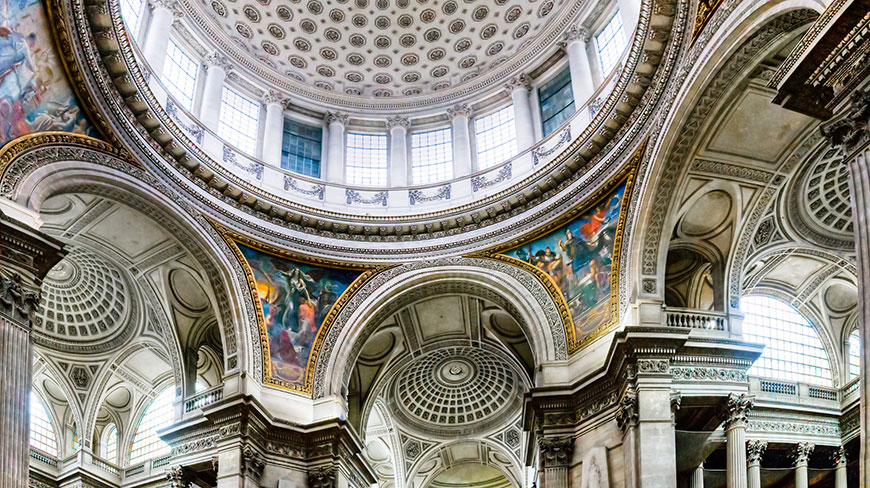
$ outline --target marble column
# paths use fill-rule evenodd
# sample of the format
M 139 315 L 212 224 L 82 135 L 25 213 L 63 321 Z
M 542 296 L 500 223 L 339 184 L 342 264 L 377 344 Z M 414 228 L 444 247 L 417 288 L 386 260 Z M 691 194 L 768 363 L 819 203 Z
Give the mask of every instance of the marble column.
M 410 122 L 406 117 L 398 116 L 388 118 L 387 122 L 390 138 L 389 142 L 390 152 L 390 185 L 396 187 L 402 187 L 410 185 L 409 178 L 410 172 L 407 142 L 407 133 L 410 128 Z
M 761 488 L 761 472 L 760 474 L 762 456 L 767 447 L 767 442 L 758 440 L 747 441 L 748 483 L 748 488 Z
M 703 463 L 693 470 L 690 480 L 689 488 L 704 488 L 704 469 Z
M 813 452 L 815 446 L 811 443 L 801 442 L 795 448 L 793 453 L 795 470 L 795 488 L 808 488 L 808 462 L 810 454 Z
M 325 122 L 328 127 L 329 138 L 328 141 L 328 160 L 326 163 L 326 180 L 332 183 L 343 183 L 345 179 L 345 129 L 349 119 L 348 115 L 334 112 L 330 112 L 326 115 Z
M 677 469 L 676 464 L 676 438 L 674 418 L 675 409 L 679 407 L 679 396 L 675 396 L 671 388 L 670 360 L 666 358 L 639 358 L 635 364 L 635 387 L 637 394 L 637 406 L 638 422 L 637 431 L 638 483 L 641 488 L 676 488 Z
M 822 132 L 828 139 L 831 146 L 840 146 L 844 152 L 844 161 L 848 162 L 852 212 L 854 223 L 857 268 L 858 272 L 859 295 L 865 299 L 858 300 L 862 340 L 866 345 L 870 336 L 870 294 L 870 128 L 866 123 L 870 109 L 870 90 L 863 92 L 855 92 L 851 96 L 847 114 L 832 125 L 823 128 Z M 870 347 L 861 346 L 860 390 L 860 446 L 870 446 L 870 374 L 867 367 L 870 362 Z M 860 486 L 870 486 L 870 449 L 860 449 Z
M 31 334 L 34 316 L 38 308 L 40 297 L 39 287 L 44 276 L 63 257 L 62 244 L 17 221 L 4 217 L 0 222 L 0 234 L 3 238 L 0 242 L 0 367 L 4 372 L 0 382 L 0 487 L 22 487 L 28 485 L 29 449 L 29 411 L 32 376 L 33 347 Z
M 531 87 L 531 79 L 526 75 L 522 74 L 508 81 L 505 87 L 509 92 L 512 98 L 515 120 L 515 125 L 517 145 L 518 151 L 523 151 L 534 145 L 534 129 L 529 94 Z
M 262 153 L 264 162 L 276 167 L 280 167 L 284 132 L 284 108 L 287 102 L 287 98 L 282 94 L 270 90 L 263 98 L 263 103 L 266 109 L 266 114 L 264 126 L 263 143 Z
M 151 9 L 151 18 L 142 47 L 142 53 L 153 73 L 157 75 L 161 74 L 166 57 L 172 24 L 175 18 L 181 16 L 181 11 L 175 0 L 150 0 L 149 5 Z
M 637 396 L 634 391 L 628 390 L 620 401 L 615 414 L 615 419 L 619 428 L 624 431 L 623 438 L 623 456 L 625 480 L 624 484 L 626 488 L 636 488 L 639 486 L 638 479 L 639 463 L 637 453 L 638 448 L 637 431 L 638 415 L 637 410 Z
M 560 45 L 566 52 L 570 72 L 575 110 L 581 110 L 595 91 L 591 68 L 588 57 L 586 47 L 589 40 L 588 32 L 581 28 L 573 26 L 566 31 Z
M 845 448 L 841 446 L 834 455 L 835 469 L 835 488 L 847 488 L 847 479 L 848 475 L 847 470 L 847 460 Z
M 539 480 L 541 488 L 570 488 L 569 473 L 569 468 L 571 464 L 574 445 L 574 437 L 566 437 L 564 438 L 539 438 L 538 441 L 540 465 L 540 475 Z
M 206 73 L 205 81 L 200 109 L 199 120 L 209 129 L 217 133 L 219 124 L 223 87 L 228 73 L 232 68 L 232 66 L 227 58 L 217 53 L 213 53 L 207 57 L 203 66 Z
M 448 109 L 447 112 L 452 121 L 452 138 L 453 160 L 453 177 L 459 177 L 467 175 L 472 172 L 472 156 L 471 145 L 470 122 L 472 111 L 470 107 L 466 104 L 458 104 Z
M 730 394 L 725 403 L 723 429 L 726 434 L 726 488 L 747 488 L 746 426 L 748 421 L 748 415 L 752 407 L 752 398 L 742 394 L 738 395 Z

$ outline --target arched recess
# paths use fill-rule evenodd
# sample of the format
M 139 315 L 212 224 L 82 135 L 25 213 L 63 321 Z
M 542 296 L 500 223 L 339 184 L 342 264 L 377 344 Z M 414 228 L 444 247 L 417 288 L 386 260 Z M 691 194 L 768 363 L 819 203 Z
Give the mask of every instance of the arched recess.
M 741 79 L 745 78 L 764 56 L 780 47 L 790 36 L 799 35 L 799 28 L 810 24 L 826 6 L 824 2 L 813 0 L 792 0 L 779 3 L 762 0 L 721 5 L 698 39 L 686 49 L 683 64 L 688 67 L 675 82 L 683 85 L 672 93 L 673 109 L 655 132 L 663 134 L 650 152 L 649 163 L 642 171 L 644 184 L 638 186 L 636 191 L 644 196 L 638 207 L 638 230 L 632 234 L 642 236 L 632 242 L 632 260 L 639 263 L 632 281 L 639 297 L 654 300 L 664 298 L 664 277 L 667 261 L 667 249 L 678 214 L 673 210 L 694 158 L 696 144 L 714 121 L 717 104 L 728 99 L 727 94 Z M 736 307 L 735 300 L 739 295 L 739 281 L 729 285 L 728 305 Z M 704 61 L 725 59 L 725 63 Z M 732 266 L 726 264 L 726 277 Z
M 224 242 L 201 213 L 151 175 L 127 159 L 126 153 L 96 139 L 68 133 L 40 133 L 20 138 L 6 145 L 0 153 L 0 195 L 38 215 L 43 202 L 54 195 L 77 192 L 88 193 L 133 206 L 173 234 L 202 269 L 210 281 L 206 290 L 219 323 L 226 372 L 251 371 L 257 378 L 263 378 L 253 304 L 246 294 L 235 292 L 246 287 L 243 273 Z M 170 352 L 176 371 L 181 371 L 183 362 L 180 345 L 174 331 L 166 331 L 167 337 L 174 346 Z M 183 388 L 183 378 L 176 380 L 176 388 Z
M 487 440 L 477 441 L 456 440 L 426 453 L 413 463 L 408 470 L 405 480 L 404 487 L 429 487 L 432 481 L 447 470 L 461 466 L 487 466 L 501 472 L 513 487 L 519 488 L 523 486 L 523 468 L 515 458 L 501 446 Z
M 70 425 L 74 422 L 78 425 L 84 425 L 84 417 L 81 404 L 76 401 L 76 395 L 67 378 L 55 363 L 46 359 L 38 351 L 34 350 L 34 363 L 32 388 L 40 395 L 54 425 L 59 451 L 61 457 L 72 453 L 72 447 L 66 435 L 66 419 L 70 420 Z
M 567 343 L 565 327 L 554 299 L 535 277 L 515 265 L 484 258 L 457 257 L 424 262 L 416 262 L 383 271 L 356 293 L 340 313 L 324 339 L 321 354 L 315 373 L 314 397 L 344 395 L 353 366 L 364 343 L 382 320 L 413 300 L 447 287 L 452 287 L 494 302 L 512 313 L 529 341 L 535 366 L 545 362 L 567 358 Z

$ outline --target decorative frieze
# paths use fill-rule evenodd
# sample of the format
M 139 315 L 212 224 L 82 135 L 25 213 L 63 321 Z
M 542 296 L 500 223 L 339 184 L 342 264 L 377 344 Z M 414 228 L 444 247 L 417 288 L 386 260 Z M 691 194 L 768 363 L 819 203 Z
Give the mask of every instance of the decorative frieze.
M 676 381 L 714 381 L 719 382 L 723 381 L 734 382 L 748 382 L 746 371 L 730 368 L 700 367 L 671 367 L 672 378 Z

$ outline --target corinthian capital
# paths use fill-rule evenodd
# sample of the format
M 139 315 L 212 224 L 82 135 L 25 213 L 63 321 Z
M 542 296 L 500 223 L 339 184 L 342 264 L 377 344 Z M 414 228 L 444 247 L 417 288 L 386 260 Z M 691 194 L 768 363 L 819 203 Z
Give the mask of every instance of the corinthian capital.
M 505 83 L 504 87 L 509 93 L 521 88 L 527 90 L 531 89 L 531 79 L 528 75 L 524 74 L 519 74 Z
M 327 126 L 335 122 L 339 123 L 346 126 L 349 120 L 349 116 L 350 115 L 336 112 L 328 112 L 325 117 L 325 122 Z
M 745 427 L 748 420 L 748 416 L 753 404 L 752 398 L 744 394 L 736 395 L 732 393 L 728 397 L 725 404 L 723 413 L 725 418 L 723 425 L 724 430 L 727 431 L 734 427 Z
M 851 97 L 847 115 L 841 119 L 829 125 L 822 127 L 821 132 L 827 138 L 832 146 L 842 146 L 847 153 L 857 148 L 870 139 L 870 90 L 862 92 L 858 91 L 854 92 Z
M 809 455 L 810 456 L 814 450 L 815 445 L 812 443 L 806 442 L 802 442 L 797 444 L 792 454 L 794 461 L 794 466 L 803 466 L 808 464 Z
M 262 99 L 264 105 L 275 104 L 282 106 L 282 107 L 286 105 L 288 101 L 288 97 L 282 93 L 270 90 L 265 93 Z
M 328 467 L 322 467 L 318 470 L 308 472 L 308 476 L 309 486 L 312 488 L 336 488 L 336 471 L 334 467 L 330 466 Z
M 399 116 L 392 116 L 387 119 L 387 125 L 388 129 L 396 128 L 398 127 L 403 128 L 406 130 L 410 129 L 410 122 L 407 117 Z
M 472 114 L 472 110 L 467 104 L 461 103 L 447 109 L 447 113 L 451 120 L 459 117 L 463 117 L 470 118 Z
M 169 10 L 173 13 L 175 17 L 179 17 L 183 16 L 183 12 L 180 6 L 176 0 L 149 0 L 148 4 L 153 11 L 159 8 L 164 8 Z
M 205 57 L 204 68 L 207 71 L 211 67 L 218 67 L 222 69 L 226 72 L 232 70 L 233 66 L 229 59 L 225 56 L 217 52 L 213 52 Z
M 241 467 L 243 476 L 251 479 L 257 482 L 261 478 L 265 467 L 265 463 L 262 458 L 250 445 L 246 445 L 242 452 L 242 460 Z
M 833 454 L 833 459 L 835 466 L 839 467 L 847 465 L 847 455 L 846 450 L 844 446 L 840 446 Z
M 573 25 L 563 33 L 561 42 L 559 42 L 559 46 L 564 49 L 571 43 L 580 41 L 585 43 L 589 41 L 589 33 L 587 29 Z
M 763 454 L 767 447 L 767 442 L 759 440 L 752 440 L 747 442 L 747 461 L 749 466 L 760 466 Z
M 565 438 L 540 438 L 538 441 L 541 462 L 544 467 L 566 466 L 570 464 L 572 454 L 574 445 L 574 438 L 569 437 Z

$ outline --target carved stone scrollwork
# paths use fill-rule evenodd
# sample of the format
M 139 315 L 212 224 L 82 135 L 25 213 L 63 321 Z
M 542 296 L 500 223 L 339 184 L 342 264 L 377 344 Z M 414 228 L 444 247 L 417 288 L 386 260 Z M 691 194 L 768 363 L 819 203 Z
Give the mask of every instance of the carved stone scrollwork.
M 205 61 L 203 65 L 206 71 L 211 67 L 217 67 L 222 69 L 226 72 L 233 70 L 233 65 L 227 57 L 217 52 L 213 52 L 205 57 Z
M 192 486 L 192 482 L 195 477 L 195 473 L 190 468 L 179 465 L 170 467 L 166 471 L 166 478 L 169 488 L 188 488 Z
M 242 455 L 241 472 L 243 476 L 251 479 L 257 481 L 261 478 L 265 467 L 265 463 L 262 458 L 251 446 L 248 445 L 243 448 Z
M 792 456 L 794 460 L 794 466 L 802 466 L 808 464 L 809 457 L 814 450 L 815 446 L 813 443 L 806 442 L 802 442 L 797 444 L 793 451 Z
M 568 28 L 563 34 L 562 39 L 558 44 L 560 48 L 565 49 L 570 44 L 577 41 L 581 41 L 585 43 L 588 43 L 590 39 L 589 31 L 585 28 L 574 25 Z
M 336 468 L 331 466 L 329 467 L 322 467 L 315 471 L 309 471 L 308 476 L 309 488 L 334 488 L 337 486 L 336 479 Z
M 390 129 L 398 127 L 403 128 L 406 130 L 410 129 L 410 122 L 407 117 L 399 116 L 392 116 L 387 119 L 387 128 Z
M 543 468 L 556 467 L 564 467 L 570 464 L 574 446 L 574 437 L 568 437 L 566 438 L 539 438 L 538 443 L 541 463 Z
M 832 457 L 833 457 L 833 462 L 836 467 L 845 467 L 848 463 L 846 450 L 844 446 L 840 446 L 834 453 Z
M 767 442 L 759 440 L 752 440 L 747 442 L 747 462 L 749 466 L 760 466 L 763 454 L 767 447 Z
M 515 77 L 511 79 L 506 83 L 505 83 L 504 87 L 509 93 L 515 90 L 520 88 L 528 90 L 531 88 L 531 77 L 525 74 L 520 74 Z
M 38 309 L 41 296 L 39 291 L 30 289 L 25 285 L 20 274 L 16 273 L 12 273 L 7 276 L 0 275 L 0 313 L 4 313 L 17 321 L 23 320 L 27 326 L 32 327 L 33 321 L 35 314 Z
M 725 419 L 723 423 L 723 427 L 725 431 L 729 430 L 733 427 L 745 427 L 748 421 L 748 416 L 753 404 L 753 399 L 745 394 L 736 395 L 732 393 L 728 396 L 723 409 L 723 415 Z
M 638 402 L 636 394 L 628 391 L 618 405 L 615 416 L 618 425 L 620 429 L 625 430 L 636 425 L 638 421 Z
M 327 126 L 331 125 L 333 123 L 339 123 L 345 126 L 349 123 L 349 115 L 347 114 L 335 112 L 328 112 L 325 117 L 324 120 Z
M 845 117 L 830 125 L 821 128 L 822 135 L 826 137 L 832 146 L 842 146 L 848 152 L 867 141 L 870 136 L 870 90 L 863 92 L 856 92 L 851 95 L 849 113 Z
M 458 117 L 463 117 L 470 118 L 472 114 L 472 110 L 471 107 L 464 103 L 462 104 L 458 104 L 454 106 L 447 109 L 447 115 L 451 120 Z

